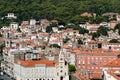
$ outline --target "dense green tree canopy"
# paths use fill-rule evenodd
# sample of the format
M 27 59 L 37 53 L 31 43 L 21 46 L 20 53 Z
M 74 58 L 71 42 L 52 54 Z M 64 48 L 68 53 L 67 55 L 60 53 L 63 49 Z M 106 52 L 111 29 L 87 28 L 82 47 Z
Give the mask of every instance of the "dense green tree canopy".
M 49 33 L 53 32 L 52 28 L 53 27 L 49 26 L 46 28 L 46 32 Z
M 71 23 L 71 24 L 65 26 L 66 30 L 68 28 L 73 28 L 75 30 L 79 30 L 79 33 L 82 34 L 90 32 L 88 30 L 77 25 Z
M 0 0 L 0 16 L 1 18 L 4 14 L 5 15 L 10 12 L 11 14 L 11 12 L 15 13 L 18 17 L 18 20 L 16 21 L 31 19 L 29 18 L 34 18 L 38 20 L 38 19 L 42 18 L 53 19 L 57 19 L 57 20 L 65 22 L 74 21 L 77 23 L 82 21 L 83 22 L 84 22 L 89 19 L 84 19 L 78 16 L 82 13 L 85 12 L 97 13 L 97 15 L 100 15 L 106 12 L 116 12 L 120 13 L 120 0 Z M 101 20 L 103 20 L 103 18 L 97 17 L 98 18 Z M 95 21 L 98 22 L 100 21 Z
M 83 44 L 83 41 L 80 39 L 77 40 L 78 44 Z
M 116 39 L 113 39 L 108 42 L 112 43 L 118 43 L 120 42 Z
M 102 35 L 107 36 L 108 35 L 107 31 L 111 30 L 109 28 L 104 26 L 100 26 L 97 31 L 98 36 Z
M 58 44 L 51 44 L 50 47 L 61 48 Z
M 108 27 L 102 26 L 100 26 L 97 30 L 97 32 L 92 33 L 88 34 L 93 36 L 92 37 L 93 40 L 98 37 L 102 35 L 107 36 L 108 36 L 108 31 L 112 30 Z
M 69 71 L 70 72 L 75 72 L 76 70 L 75 66 L 71 64 L 68 65 Z
M 115 26 L 114 31 L 117 29 L 118 29 L 118 33 L 120 34 L 120 23 L 119 23 Z
M 71 39 L 67 37 L 67 38 L 63 40 L 63 43 L 66 43 Z

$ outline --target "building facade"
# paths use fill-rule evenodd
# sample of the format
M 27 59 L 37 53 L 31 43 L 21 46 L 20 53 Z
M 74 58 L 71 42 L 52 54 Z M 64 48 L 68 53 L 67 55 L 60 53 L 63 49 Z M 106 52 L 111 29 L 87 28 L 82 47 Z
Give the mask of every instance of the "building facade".
M 87 51 L 83 52 L 85 51 L 76 54 L 76 66 L 77 70 L 81 71 L 84 70 L 85 70 L 91 73 L 94 72 L 101 72 L 102 70 L 102 66 L 107 63 L 117 58 L 117 55 L 120 53 L 116 51 L 99 51 L 95 50 L 97 51 Z

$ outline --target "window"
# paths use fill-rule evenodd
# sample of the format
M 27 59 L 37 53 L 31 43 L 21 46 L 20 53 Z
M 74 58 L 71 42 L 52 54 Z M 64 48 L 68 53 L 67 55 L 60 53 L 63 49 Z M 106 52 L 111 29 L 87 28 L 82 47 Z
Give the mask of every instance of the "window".
M 82 63 L 85 64 L 84 60 Z
M 80 59 L 79 62 L 78 64 L 80 64 Z
M 62 73 L 64 71 L 61 70 L 60 72 Z
M 41 79 L 42 78 L 38 79 L 41 80 Z
M 60 60 L 63 60 L 63 58 L 60 58 Z

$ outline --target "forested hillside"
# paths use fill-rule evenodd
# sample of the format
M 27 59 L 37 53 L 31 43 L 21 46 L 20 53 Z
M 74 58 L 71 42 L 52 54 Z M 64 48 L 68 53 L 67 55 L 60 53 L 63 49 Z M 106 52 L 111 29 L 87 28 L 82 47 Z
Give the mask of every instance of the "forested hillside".
M 98 14 L 96 15 L 101 15 L 102 13 L 109 12 L 116 12 L 120 13 L 120 0 L 0 0 L 0 16 L 3 17 L 1 16 L 5 15 L 10 12 L 14 12 L 18 17 L 18 19 L 23 20 L 29 19 L 32 18 L 38 19 L 40 18 L 57 19 L 62 21 L 66 21 L 79 15 L 84 12 L 93 12 Z

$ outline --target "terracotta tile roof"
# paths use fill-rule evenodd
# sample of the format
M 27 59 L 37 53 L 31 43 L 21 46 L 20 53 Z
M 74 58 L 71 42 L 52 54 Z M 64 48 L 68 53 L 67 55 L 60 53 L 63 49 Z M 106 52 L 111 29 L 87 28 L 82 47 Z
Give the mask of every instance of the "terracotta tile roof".
M 86 23 L 85 26 L 90 27 L 98 28 L 100 25 L 101 24 L 92 24 Z
M 32 43 L 31 46 L 33 47 L 38 46 L 36 44 Z
M 17 60 L 14 62 L 19 63 L 23 66 L 28 67 L 36 66 L 34 65 L 39 64 L 45 64 L 47 66 L 55 66 L 55 62 L 51 60 L 25 60 L 27 61 L 21 60 Z
M 98 42 L 91 40 L 93 41 L 89 41 L 88 44 L 97 44 Z
M 43 33 L 42 36 L 47 37 L 50 35 L 47 33 Z
M 81 36 L 76 36 L 77 39 L 82 39 L 83 37 L 83 35 L 79 35 Z
M 61 46 L 63 48 L 67 48 L 68 49 L 72 47 L 65 45 Z
M 90 79 L 101 79 L 101 73 L 93 73 L 90 75 Z
M 42 19 L 39 21 L 43 21 L 47 23 L 50 21 L 46 19 Z
M 35 41 L 33 40 L 26 40 L 25 42 L 29 43 L 33 43 Z
M 104 65 L 104 67 L 120 67 L 120 58 L 117 59 L 112 61 Z
M 59 22 L 56 20 L 51 20 L 51 22 Z
M 87 12 L 83 13 L 79 16 L 89 17 L 92 17 L 92 14 Z
M 77 77 L 80 75 L 80 72 L 76 71 L 73 75 Z
M 88 30 L 92 31 L 97 31 L 97 28 L 93 27 Z
M 76 49 L 78 50 L 74 49 L 71 51 L 73 52 L 77 55 L 86 55 L 84 54 L 89 55 L 102 55 L 100 56 L 109 55 L 116 55 L 116 57 L 119 53 L 120 55 L 120 51 L 117 51 L 113 50 L 115 51 L 111 51 L 107 50 L 109 51 L 102 49 L 98 49 L 98 48 L 91 50 L 85 48 L 85 49 L 80 50 L 82 49 Z
M 73 75 L 77 78 L 81 80 L 91 80 L 87 78 L 87 75 L 80 75 L 80 72 L 78 71 L 76 71 Z
M 40 25 L 36 25 L 36 28 L 40 28 L 41 26 Z
M 87 75 L 80 75 L 80 80 L 89 80 L 91 79 L 87 78 Z
M 74 29 L 70 28 L 67 28 L 66 31 L 72 31 Z

